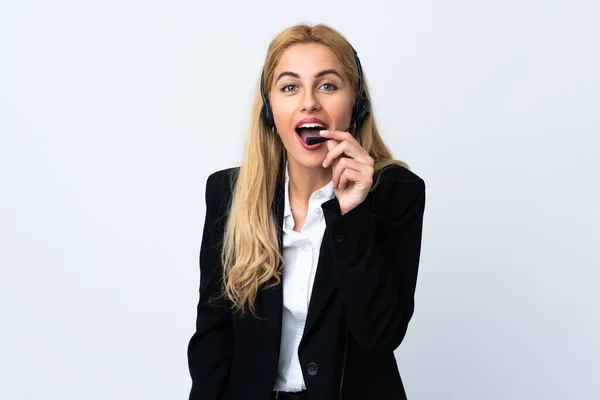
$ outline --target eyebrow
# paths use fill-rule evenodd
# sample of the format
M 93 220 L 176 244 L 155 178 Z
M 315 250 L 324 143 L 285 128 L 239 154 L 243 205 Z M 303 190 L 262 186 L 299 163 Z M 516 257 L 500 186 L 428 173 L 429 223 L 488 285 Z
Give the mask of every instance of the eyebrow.
M 332 74 L 336 75 L 341 79 L 343 80 L 340 74 L 334 69 L 329 69 L 321 71 L 315 75 L 315 78 L 318 78 L 328 74 Z M 285 71 L 281 73 L 280 73 L 275 82 L 276 84 L 278 80 L 285 76 L 291 76 L 296 78 L 300 78 L 300 76 L 296 73 L 289 71 Z

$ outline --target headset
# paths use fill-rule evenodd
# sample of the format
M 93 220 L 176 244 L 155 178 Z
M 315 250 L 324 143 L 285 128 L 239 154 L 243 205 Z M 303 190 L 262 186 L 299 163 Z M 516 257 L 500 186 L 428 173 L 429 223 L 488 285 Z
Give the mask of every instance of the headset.
M 352 134 L 356 136 L 358 127 L 366 115 L 371 109 L 371 104 L 370 100 L 364 97 L 363 76 L 360 60 L 355 49 L 353 48 L 358 71 L 358 80 L 359 86 L 357 94 L 357 98 L 353 109 L 350 126 L 346 131 L 348 131 L 352 128 Z M 264 123 L 268 128 L 274 129 L 275 127 L 273 115 L 268 98 L 266 98 L 264 91 L 264 68 L 261 77 L 260 91 L 263 103 L 261 110 L 261 116 Z M 362 145 L 362 143 L 359 136 L 358 138 Z

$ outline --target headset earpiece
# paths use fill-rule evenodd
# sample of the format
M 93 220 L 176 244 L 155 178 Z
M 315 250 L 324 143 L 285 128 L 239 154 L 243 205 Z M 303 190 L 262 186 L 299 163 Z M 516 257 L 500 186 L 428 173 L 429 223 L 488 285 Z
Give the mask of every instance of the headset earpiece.
M 275 127 L 274 120 L 271 108 L 268 100 L 265 95 L 264 90 L 264 69 L 261 75 L 261 79 L 260 90 L 263 103 L 261 110 L 261 116 L 265 125 L 271 129 Z
M 363 120 L 366 115 L 370 110 L 370 101 L 367 99 L 363 99 L 362 103 L 356 114 L 353 119 L 353 121 L 356 121 L 357 126 Z
M 353 48 L 356 60 L 358 72 L 358 86 L 357 97 L 354 108 L 352 117 L 351 126 L 354 125 L 354 130 L 353 134 L 356 135 L 356 131 L 358 127 L 366 115 L 371 109 L 371 104 L 370 100 L 364 97 L 364 86 L 362 68 L 359 58 L 355 49 Z M 357 138 L 360 140 L 360 137 Z

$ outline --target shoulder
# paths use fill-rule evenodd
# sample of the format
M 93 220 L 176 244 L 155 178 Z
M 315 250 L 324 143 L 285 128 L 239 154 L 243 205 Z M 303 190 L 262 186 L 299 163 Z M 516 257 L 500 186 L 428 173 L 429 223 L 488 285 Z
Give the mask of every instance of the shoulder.
M 206 199 L 207 203 L 218 204 L 221 206 L 226 205 L 231 197 L 237 176 L 239 171 L 239 167 L 233 167 L 229 168 L 223 169 L 214 172 L 209 175 L 206 182 Z
M 422 178 L 412 171 L 403 166 L 397 164 L 393 164 L 385 167 L 376 173 L 375 181 L 379 180 L 378 185 L 380 185 L 387 189 L 395 187 L 415 188 L 412 190 L 425 190 L 425 183 Z
M 374 178 L 374 185 L 376 185 L 372 192 L 372 200 L 377 209 L 380 213 L 384 214 L 393 213 L 391 214 L 401 213 L 408 208 L 415 207 L 423 207 L 425 202 L 425 194 L 426 188 L 424 180 L 417 174 L 403 166 L 397 164 L 393 164 L 383 168 L 377 172 Z
M 239 167 L 233 167 L 229 168 L 218 170 L 210 174 L 207 179 L 207 187 L 211 187 L 213 189 L 217 189 L 218 187 L 222 187 L 230 184 L 236 178 L 239 171 Z

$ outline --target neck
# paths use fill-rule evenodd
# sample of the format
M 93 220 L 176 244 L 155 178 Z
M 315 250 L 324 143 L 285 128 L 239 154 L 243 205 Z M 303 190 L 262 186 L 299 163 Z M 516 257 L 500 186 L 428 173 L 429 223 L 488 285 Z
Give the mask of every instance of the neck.
M 332 178 L 332 173 L 331 168 L 324 169 L 320 167 L 314 168 L 308 168 L 303 166 L 292 159 L 288 159 L 289 189 L 290 198 L 295 204 L 302 205 L 307 207 L 311 194 L 328 184 Z

